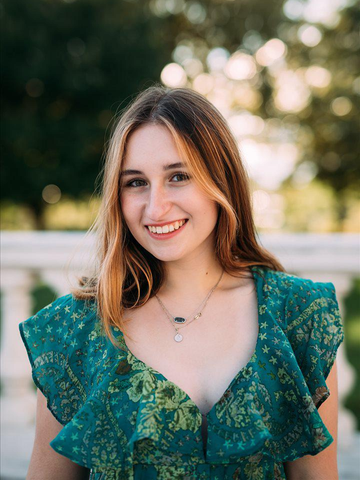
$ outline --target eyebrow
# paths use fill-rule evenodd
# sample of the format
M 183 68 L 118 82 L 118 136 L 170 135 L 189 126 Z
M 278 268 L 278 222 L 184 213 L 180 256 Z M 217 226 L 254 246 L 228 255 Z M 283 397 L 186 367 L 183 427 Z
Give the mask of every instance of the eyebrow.
M 163 171 L 166 171 L 179 168 L 186 168 L 185 164 L 181 162 L 176 162 L 178 163 L 174 163 L 166 165 L 163 166 Z M 143 174 L 143 172 L 139 170 L 129 169 L 122 171 L 121 173 L 121 177 L 126 176 L 137 174 Z

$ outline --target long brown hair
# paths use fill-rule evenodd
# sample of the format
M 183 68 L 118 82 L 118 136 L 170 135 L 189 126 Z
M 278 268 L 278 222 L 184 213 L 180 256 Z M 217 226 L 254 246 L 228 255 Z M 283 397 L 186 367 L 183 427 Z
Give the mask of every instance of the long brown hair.
M 120 177 L 128 139 L 137 128 L 146 124 L 166 126 L 173 136 L 182 159 L 188 166 L 190 174 L 208 196 L 219 204 L 219 213 L 215 231 L 215 253 L 224 270 L 232 276 L 243 277 L 247 268 L 256 265 L 279 271 L 285 270 L 275 257 L 259 245 L 253 219 L 248 177 L 241 160 L 237 143 L 221 113 L 202 95 L 188 88 L 168 88 L 155 84 L 142 92 L 128 105 L 114 125 L 106 153 L 103 176 L 101 205 L 96 219 L 89 231 L 96 230 L 97 248 L 93 275 L 80 279 L 79 286 L 72 290 L 74 297 L 80 299 L 96 299 L 98 312 L 106 334 L 115 346 L 117 342 L 111 331 L 111 326 L 117 326 L 125 335 L 124 309 L 139 308 L 158 292 L 164 281 L 164 265 L 143 248 L 134 238 L 125 223 L 120 204 Z

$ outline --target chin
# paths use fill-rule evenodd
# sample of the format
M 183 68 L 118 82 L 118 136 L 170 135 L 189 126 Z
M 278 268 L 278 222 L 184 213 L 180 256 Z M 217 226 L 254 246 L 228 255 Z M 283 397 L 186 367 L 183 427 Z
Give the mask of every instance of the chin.
M 165 262 L 172 262 L 180 260 L 184 257 L 184 254 L 179 254 L 164 253 L 154 252 L 149 250 L 149 254 L 150 253 L 156 258 L 160 261 Z

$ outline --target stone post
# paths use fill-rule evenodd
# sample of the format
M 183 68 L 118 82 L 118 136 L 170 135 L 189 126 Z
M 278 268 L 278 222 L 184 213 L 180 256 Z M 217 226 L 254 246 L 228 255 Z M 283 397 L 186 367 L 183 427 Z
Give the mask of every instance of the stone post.
M 0 354 L 1 358 L 2 381 L 1 404 L 1 425 L 26 424 L 34 422 L 34 413 L 36 405 L 36 395 L 32 386 L 31 368 L 27 356 L 26 350 L 21 339 L 18 324 L 31 316 L 31 289 L 33 282 L 32 274 L 29 270 L 9 269 L 2 269 L 2 325 Z

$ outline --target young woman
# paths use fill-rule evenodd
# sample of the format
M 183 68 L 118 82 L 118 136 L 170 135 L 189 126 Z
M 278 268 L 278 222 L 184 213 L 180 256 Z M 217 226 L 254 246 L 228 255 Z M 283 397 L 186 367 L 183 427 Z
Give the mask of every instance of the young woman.
M 113 131 L 106 158 L 101 207 L 95 226 L 99 249 L 92 275 L 82 279 L 76 290 L 56 300 L 19 326 L 33 369 L 33 378 L 39 390 L 35 442 L 27 479 L 133 479 L 337 479 L 336 445 L 337 429 L 337 406 L 336 351 L 344 336 L 333 284 L 316 282 L 287 274 L 277 259 L 258 244 L 253 221 L 248 181 L 235 141 L 224 118 L 204 97 L 189 89 L 175 89 L 153 86 L 141 93 L 123 113 Z

